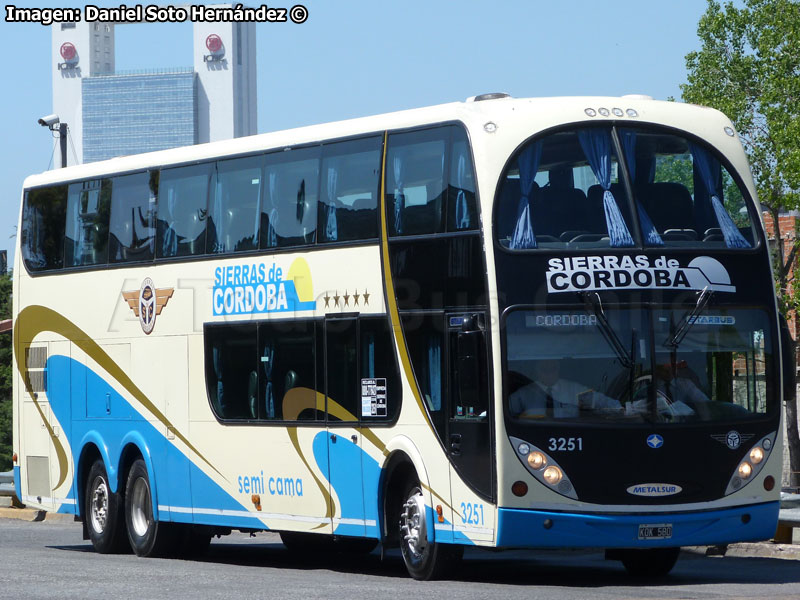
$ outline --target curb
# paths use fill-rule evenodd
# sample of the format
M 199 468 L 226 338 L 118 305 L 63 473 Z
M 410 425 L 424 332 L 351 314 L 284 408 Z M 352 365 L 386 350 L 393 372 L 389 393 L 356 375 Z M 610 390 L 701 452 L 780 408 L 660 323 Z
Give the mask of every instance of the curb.
M 49 512 L 41 510 L 22 508 L 0 508 L 0 518 L 13 519 L 34 522 L 44 521 L 53 522 L 74 522 L 74 515 Z
M 693 554 L 718 557 L 747 558 L 766 558 L 790 560 L 800 560 L 800 545 L 766 542 L 757 543 L 751 542 L 743 542 L 730 544 L 726 546 L 697 546 L 683 547 L 682 551 Z

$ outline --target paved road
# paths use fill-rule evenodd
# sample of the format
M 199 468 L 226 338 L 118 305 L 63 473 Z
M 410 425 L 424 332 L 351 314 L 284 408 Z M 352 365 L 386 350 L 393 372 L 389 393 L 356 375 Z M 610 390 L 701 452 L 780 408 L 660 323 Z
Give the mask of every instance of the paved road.
M 97 555 L 81 537 L 80 525 L 67 522 L 28 522 L 0 518 L 0 599 L 54 598 L 171 599 L 252 598 L 339 598 L 343 599 L 410 598 L 503 599 L 525 598 L 531 600 L 554 598 L 561 600 L 603 598 L 686 599 L 745 598 L 800 599 L 800 561 L 765 558 L 714 558 L 684 553 L 671 576 L 659 583 L 638 583 L 627 576 L 619 563 L 604 561 L 602 554 L 582 552 L 538 553 L 469 552 L 457 577 L 448 581 L 417 583 L 406 576 L 400 557 L 395 553 L 381 562 L 379 555 L 319 558 L 301 557 L 287 552 L 275 534 L 258 534 L 254 539 L 239 533 L 213 541 L 209 555 L 202 560 L 140 559 L 132 555 Z

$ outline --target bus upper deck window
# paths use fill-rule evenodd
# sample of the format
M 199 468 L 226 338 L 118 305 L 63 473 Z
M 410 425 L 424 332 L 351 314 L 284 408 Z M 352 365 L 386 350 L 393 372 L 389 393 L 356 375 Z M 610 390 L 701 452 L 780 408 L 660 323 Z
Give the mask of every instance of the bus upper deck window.
M 149 173 L 145 172 L 115 178 L 112 193 L 109 232 L 109 262 L 145 261 L 153 259 L 155 242 L 155 204 L 157 192 L 158 172 Z
M 630 247 L 634 245 L 627 194 L 610 128 L 588 128 L 579 130 L 558 132 L 527 144 L 508 167 L 502 181 L 496 214 L 497 232 L 501 245 L 513 250 L 525 250 L 539 248 L 570 248 Z
M 208 253 L 224 253 L 257 249 L 259 238 L 259 217 L 263 186 L 263 159 L 258 156 L 217 162 L 216 182 L 213 198 L 209 211 L 209 229 L 207 243 Z
M 105 264 L 108 260 L 108 241 L 111 200 L 112 179 L 85 181 L 69 185 L 67 204 L 65 243 L 65 266 L 75 266 Z
M 201 165 L 161 170 L 160 174 L 158 203 L 156 252 L 158 257 L 167 257 L 190 256 L 203 254 L 205 250 L 208 201 L 209 190 L 212 180 L 213 164 Z
M 62 185 L 31 190 L 26 193 L 23 208 L 23 225 L 21 233 L 21 250 L 26 267 L 30 271 L 41 271 L 62 268 L 64 260 L 64 231 L 67 197 L 67 185 Z
M 319 194 L 319 147 L 312 147 L 273 153 L 266 155 L 265 184 L 265 193 L 260 212 L 260 247 L 264 249 L 269 248 L 306 245 L 316 242 L 317 216 L 317 201 Z
M 377 238 L 377 192 L 379 184 L 381 153 L 381 137 L 364 139 L 331 144 L 323 146 L 321 193 L 318 207 L 319 241 L 329 242 Z
M 693 142 L 684 137 L 655 130 L 623 129 L 619 130 L 637 202 L 651 221 L 641 221 L 646 246 L 686 247 L 751 248 L 755 244 L 752 225 L 741 188 L 711 150 L 699 142 Z

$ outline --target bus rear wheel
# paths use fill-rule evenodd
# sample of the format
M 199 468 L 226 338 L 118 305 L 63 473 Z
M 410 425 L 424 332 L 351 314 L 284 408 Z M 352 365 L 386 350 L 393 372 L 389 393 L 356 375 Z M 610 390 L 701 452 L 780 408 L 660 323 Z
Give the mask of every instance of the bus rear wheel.
M 399 524 L 399 540 L 404 563 L 409 573 L 414 579 L 421 580 L 437 579 L 445 575 L 460 559 L 463 553 L 463 546 L 441 544 L 429 540 L 428 531 L 434 525 L 429 520 L 423 496 L 419 484 L 413 483 L 407 487 L 407 491 L 404 495 L 405 501 L 401 509 Z
M 124 552 L 126 550 L 124 524 L 122 516 L 122 500 L 119 495 L 112 492 L 109 484 L 106 470 L 103 461 L 98 459 L 92 464 L 87 481 L 85 495 L 85 507 L 84 516 L 89 537 L 96 551 L 103 554 Z
M 142 459 L 137 459 L 131 467 L 127 480 L 125 498 L 125 515 L 130 545 L 136 555 L 145 557 L 170 555 L 175 552 L 178 539 L 175 529 L 171 523 L 157 521 L 154 516 L 149 478 L 146 466 Z
M 647 577 L 651 578 L 664 577 L 672 570 L 676 563 L 680 552 L 680 547 L 673 548 L 633 549 L 619 551 L 619 558 L 623 564 L 628 573 L 636 577 Z

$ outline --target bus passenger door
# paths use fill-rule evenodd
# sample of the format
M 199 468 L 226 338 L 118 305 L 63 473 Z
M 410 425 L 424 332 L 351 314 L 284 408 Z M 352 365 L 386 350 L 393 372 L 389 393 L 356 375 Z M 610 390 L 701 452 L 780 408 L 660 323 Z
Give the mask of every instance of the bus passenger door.
M 482 312 L 447 314 L 449 393 L 447 445 L 451 463 L 451 493 L 454 510 L 454 526 L 456 531 L 464 531 L 474 539 L 492 539 L 493 513 L 490 506 L 494 496 L 492 438 L 492 411 L 489 397 L 488 356 L 486 338 L 486 315 Z
M 353 536 L 362 536 L 366 533 L 362 478 L 361 435 L 359 424 L 360 397 L 357 364 L 358 350 L 357 345 L 358 321 L 355 317 L 329 318 L 325 319 L 325 369 L 327 426 L 327 441 L 329 465 L 329 488 L 331 496 L 333 532 L 338 535 Z

